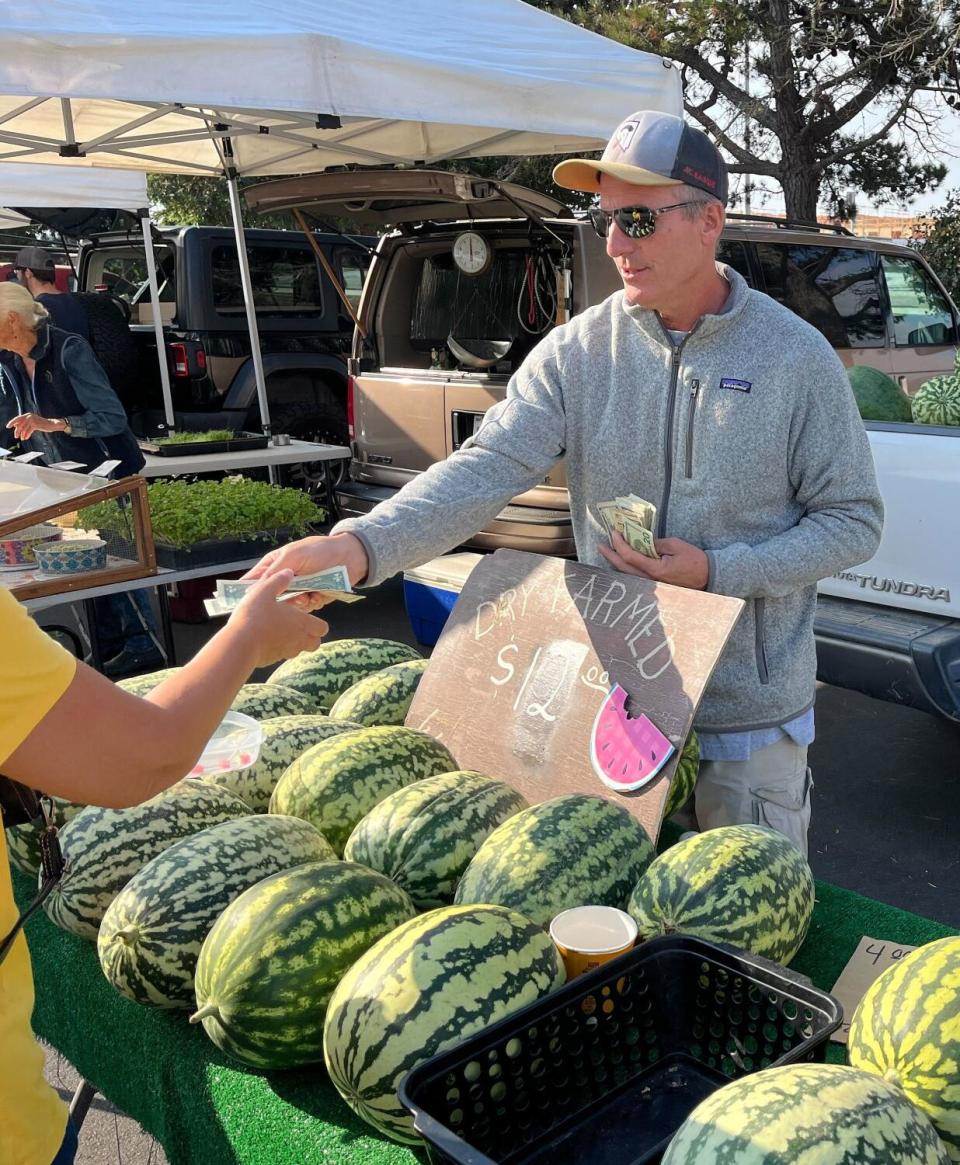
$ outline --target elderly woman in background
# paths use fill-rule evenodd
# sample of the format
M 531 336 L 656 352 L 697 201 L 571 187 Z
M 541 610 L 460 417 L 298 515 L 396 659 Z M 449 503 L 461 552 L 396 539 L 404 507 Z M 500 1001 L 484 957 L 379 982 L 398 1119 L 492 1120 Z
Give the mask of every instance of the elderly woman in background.
M 34 300 L 26 288 L 6 281 L 0 287 L 0 423 L 26 450 L 42 452 L 48 464 L 68 460 L 78 462 L 90 471 L 109 458 L 120 461 L 114 476 L 120 477 L 135 473 L 145 464 L 121 403 L 86 339 L 51 326 L 46 308 Z
M 7 282 L 0 284 L 0 439 L 10 444 L 14 438 L 24 450 L 41 452 L 48 466 L 63 461 L 79 462 L 89 472 L 108 459 L 119 461 L 111 476 L 119 478 L 137 473 L 145 463 L 120 401 L 88 342 L 80 336 L 51 326 L 46 308 L 33 299 L 26 287 Z M 139 591 L 94 600 L 107 675 L 119 676 L 163 665 L 165 660 L 155 634 L 156 625 L 149 603 Z

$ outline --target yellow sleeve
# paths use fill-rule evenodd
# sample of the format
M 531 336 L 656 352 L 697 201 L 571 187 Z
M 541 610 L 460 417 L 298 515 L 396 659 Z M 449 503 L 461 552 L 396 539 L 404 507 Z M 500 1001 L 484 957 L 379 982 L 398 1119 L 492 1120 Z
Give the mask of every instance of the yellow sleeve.
M 25 610 L 5 588 L 0 587 L 0 765 L 14 752 L 66 691 L 73 679 L 76 669 L 76 659 L 40 629 Z

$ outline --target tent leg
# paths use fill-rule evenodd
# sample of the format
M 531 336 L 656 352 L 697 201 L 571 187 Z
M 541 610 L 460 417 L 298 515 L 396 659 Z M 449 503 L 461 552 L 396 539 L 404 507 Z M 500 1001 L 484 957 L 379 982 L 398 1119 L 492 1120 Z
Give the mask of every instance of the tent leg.
M 249 264 L 242 221 L 237 176 L 228 172 L 227 181 L 247 323 L 251 341 L 251 350 L 263 432 L 271 436 L 271 426 L 265 379 Z M 271 465 L 269 469 L 271 482 L 277 482 L 276 466 Z
M 169 430 L 175 429 L 175 421 L 169 372 L 166 356 L 166 346 L 163 331 L 163 323 L 160 312 L 159 291 L 149 214 L 143 214 L 140 219 L 144 239 L 145 255 L 157 350 L 166 424 Z

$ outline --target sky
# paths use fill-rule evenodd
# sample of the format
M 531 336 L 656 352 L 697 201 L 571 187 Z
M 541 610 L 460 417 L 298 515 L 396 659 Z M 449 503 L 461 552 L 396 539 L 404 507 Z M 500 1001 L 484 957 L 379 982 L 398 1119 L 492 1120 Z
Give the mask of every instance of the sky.
M 952 190 L 960 189 L 960 113 L 940 104 L 937 111 L 944 110 L 936 132 L 951 152 L 941 154 L 940 158 L 948 168 L 946 177 L 935 190 L 915 198 L 905 205 L 895 201 L 880 203 L 860 197 L 856 198 L 858 213 L 889 215 L 915 215 L 927 212 L 943 204 L 948 193 Z M 782 214 L 784 208 L 782 196 L 779 191 L 764 202 L 754 199 L 753 209 Z M 871 126 L 869 117 L 863 116 L 858 130 L 865 135 L 875 129 L 876 123 Z M 742 197 L 736 209 L 742 210 Z M 856 132 L 851 124 L 849 132 Z

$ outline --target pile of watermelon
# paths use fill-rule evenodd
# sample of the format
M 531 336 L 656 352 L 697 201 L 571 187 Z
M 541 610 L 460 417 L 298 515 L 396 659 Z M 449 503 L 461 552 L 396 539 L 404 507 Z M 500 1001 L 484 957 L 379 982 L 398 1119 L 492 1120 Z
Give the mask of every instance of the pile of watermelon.
M 246 685 L 233 705 L 263 722 L 265 744 L 251 768 L 183 781 L 146 805 L 118 811 L 58 804 L 69 871 L 44 908 L 57 924 L 95 943 L 104 974 L 118 991 L 142 1005 L 181 1010 L 227 1055 L 260 1070 L 323 1065 L 347 1104 L 387 1137 L 414 1144 L 419 1140 L 397 1096 L 398 1083 L 418 1064 L 557 988 L 564 982 L 564 966 L 546 931 L 553 916 L 572 906 L 602 902 L 630 912 L 642 939 L 675 932 L 699 935 L 787 964 L 807 934 L 813 907 L 813 881 L 805 860 L 781 835 L 760 826 L 732 826 L 689 837 L 658 856 L 641 825 L 614 797 L 569 793 L 532 806 L 497 775 L 462 770 L 449 745 L 403 724 L 426 663 L 404 644 L 367 638 L 334 642 L 279 667 L 265 684 Z M 940 1162 L 938 1144 L 960 1160 L 960 1105 L 954 1101 L 960 1008 L 926 1004 L 911 983 L 949 984 L 960 998 L 960 938 L 899 963 L 900 979 L 881 978 L 858 1012 L 850 1036 L 851 1069 L 809 1065 L 749 1077 L 792 1101 L 772 1108 L 734 1082 L 705 1101 L 674 1139 L 665 1161 L 753 1160 L 746 1148 L 761 1124 L 788 1151 L 800 1121 L 813 1138 L 843 1126 L 850 1146 L 870 1106 L 890 1109 L 885 1160 Z M 685 744 L 663 813 L 670 815 L 691 796 L 699 765 L 699 746 L 693 733 Z M 11 832 L 13 860 L 35 869 L 35 837 L 26 828 Z M 160 674 L 130 683 L 142 693 L 163 679 Z M 793 1163 L 795 1157 L 773 1155 L 756 1161 Z M 842 1165 L 856 1157 L 809 1157 Z

